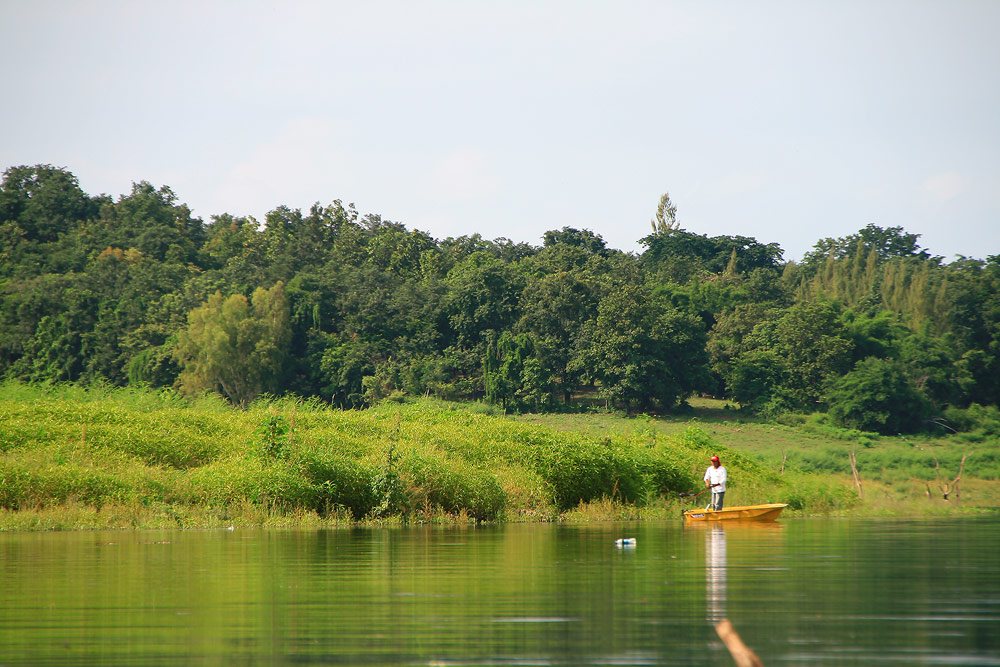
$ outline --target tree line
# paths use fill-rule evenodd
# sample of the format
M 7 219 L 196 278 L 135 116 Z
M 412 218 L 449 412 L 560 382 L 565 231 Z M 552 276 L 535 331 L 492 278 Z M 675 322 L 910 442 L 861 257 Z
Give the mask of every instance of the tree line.
M 1000 256 L 947 262 L 919 247 L 917 234 L 870 224 L 848 237 L 820 239 L 801 262 L 784 261 L 781 246 L 742 236 L 706 236 L 683 230 L 668 195 L 662 196 L 640 254 L 614 250 L 593 232 L 566 226 L 545 232 L 540 246 L 474 235 L 440 240 L 337 200 L 302 211 L 279 205 L 260 224 L 252 218 L 220 214 L 203 223 L 168 187 L 139 182 L 118 199 L 84 193 L 72 172 L 47 165 L 9 167 L 0 188 L 0 377 L 29 382 L 104 383 L 218 392 L 238 406 L 264 394 L 315 397 L 342 408 L 361 408 L 394 396 L 431 395 L 449 399 L 484 399 L 512 411 L 576 410 L 594 402 L 631 413 L 677 411 L 694 392 L 733 399 L 746 409 L 765 414 L 824 411 L 843 426 L 890 433 L 933 427 L 948 410 L 1000 405 Z

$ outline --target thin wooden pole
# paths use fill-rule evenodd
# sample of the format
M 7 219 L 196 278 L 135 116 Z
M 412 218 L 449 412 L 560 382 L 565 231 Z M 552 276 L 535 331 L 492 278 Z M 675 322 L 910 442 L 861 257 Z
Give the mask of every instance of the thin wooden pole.
M 856 464 L 856 456 L 853 450 L 848 454 L 854 480 L 857 487 L 859 498 L 863 498 L 862 491 L 862 487 Z

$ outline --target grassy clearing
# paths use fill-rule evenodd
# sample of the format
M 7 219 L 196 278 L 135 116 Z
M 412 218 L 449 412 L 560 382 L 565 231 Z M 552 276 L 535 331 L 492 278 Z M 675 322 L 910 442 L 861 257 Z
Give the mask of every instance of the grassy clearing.
M 741 422 L 737 413 L 714 404 L 696 404 L 694 414 L 684 419 L 625 418 L 597 414 L 507 417 L 481 405 L 458 405 L 429 400 L 386 404 L 367 411 L 334 411 L 312 402 L 265 399 L 240 412 L 210 398 L 191 403 L 171 393 L 72 387 L 32 387 L 8 383 L 0 388 L 0 530 L 257 526 L 308 527 L 369 523 L 507 521 L 573 521 L 676 518 L 679 510 L 705 500 L 703 496 L 687 503 L 679 494 L 701 490 L 700 476 L 712 452 L 723 456 L 733 479 L 726 503 L 788 502 L 799 513 L 913 514 L 980 510 L 1000 506 L 995 443 L 898 440 L 823 431 L 823 424 L 783 426 Z M 926 494 L 938 495 L 933 458 L 950 482 L 962 454 L 968 455 L 959 494 L 945 502 Z M 847 462 L 847 451 L 856 451 L 865 496 L 859 500 Z

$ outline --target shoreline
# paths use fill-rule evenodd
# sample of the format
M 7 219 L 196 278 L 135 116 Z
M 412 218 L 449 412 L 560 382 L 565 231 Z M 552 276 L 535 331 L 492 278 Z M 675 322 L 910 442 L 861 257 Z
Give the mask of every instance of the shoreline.
M 232 529 L 275 530 L 347 530 L 361 528 L 397 528 L 421 526 L 451 527 L 541 523 L 580 525 L 599 523 L 682 521 L 681 512 L 691 506 L 676 504 L 639 507 L 600 499 L 561 513 L 550 514 L 529 510 L 515 511 L 515 516 L 488 521 L 478 521 L 466 515 L 453 515 L 442 512 L 414 515 L 409 518 L 394 516 L 383 519 L 354 519 L 343 513 L 325 517 L 310 511 L 283 511 L 245 504 L 238 509 L 222 510 L 194 506 L 185 508 L 120 505 L 111 504 L 100 507 L 72 504 L 25 510 L 0 509 L 0 533 L 127 531 L 137 532 L 153 530 L 219 530 Z M 840 511 L 821 513 L 785 509 L 781 520 L 818 519 L 875 519 L 928 520 L 963 517 L 968 518 L 1000 514 L 1000 507 L 930 499 L 922 509 L 918 503 L 908 503 L 906 507 L 857 507 Z
M 480 405 L 424 400 L 386 403 L 364 411 L 337 411 L 284 397 L 240 410 L 188 403 L 163 393 L 116 390 L 50 390 L 4 384 L 0 400 L 0 531 L 255 527 L 317 529 L 369 526 L 672 520 L 690 506 L 710 455 L 720 455 L 730 471 L 732 484 L 725 501 L 730 506 L 777 502 L 789 505 L 783 516 L 908 517 L 962 516 L 1000 511 L 1000 465 L 995 456 L 997 440 L 988 434 L 973 439 L 908 436 L 879 437 L 812 424 L 798 427 L 748 421 L 715 403 L 699 402 L 693 419 L 605 414 L 510 416 Z

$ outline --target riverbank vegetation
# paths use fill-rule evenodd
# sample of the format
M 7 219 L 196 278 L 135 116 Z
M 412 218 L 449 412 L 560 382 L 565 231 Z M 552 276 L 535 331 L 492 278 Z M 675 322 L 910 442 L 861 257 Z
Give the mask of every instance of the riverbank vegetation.
M 728 503 L 787 502 L 794 514 L 916 514 L 978 511 L 1000 507 L 1000 463 L 989 440 L 904 439 L 832 430 L 821 424 L 772 425 L 746 422 L 714 402 L 697 402 L 689 419 L 629 418 L 608 414 L 532 416 L 539 424 L 503 415 L 493 405 L 449 403 L 434 399 L 388 401 L 365 411 L 339 411 L 321 403 L 289 399 L 259 400 L 239 410 L 210 393 L 194 401 L 173 391 L 65 385 L 28 385 L 7 381 L 0 388 L 0 530 L 115 528 L 266 526 L 283 527 L 345 526 L 360 523 L 676 519 L 682 509 L 704 499 L 688 497 L 702 488 L 700 478 L 710 454 L 722 456 L 733 476 Z M 952 481 L 962 464 L 964 473 L 947 501 L 940 497 L 939 484 Z M 863 491 L 860 498 L 848 462 L 848 452 L 855 452 Z
M 639 254 L 614 250 L 595 233 L 566 226 L 545 232 L 540 246 L 472 235 L 441 240 L 336 200 L 305 212 L 279 205 L 262 221 L 222 213 L 201 221 L 166 187 L 138 181 L 124 196 L 88 195 L 66 169 L 40 165 L 7 168 L 0 183 L 0 523 L 4 527 L 280 525 L 417 521 L 578 520 L 602 517 L 676 517 L 684 493 L 696 492 L 708 452 L 720 453 L 736 471 L 728 504 L 783 501 L 800 513 L 919 513 L 995 507 L 1000 409 L 1000 255 L 947 261 L 918 246 L 919 234 L 870 224 L 847 237 L 822 239 L 799 262 L 785 261 L 779 244 L 742 236 L 707 236 L 684 230 L 673 202 L 663 194 Z
M 545 232 L 540 246 L 476 235 L 439 239 L 336 200 L 304 211 L 277 205 L 262 221 L 219 213 L 206 222 L 194 216 L 168 187 L 139 182 L 120 198 L 84 193 L 71 172 L 41 164 L 7 168 L 0 183 L 0 377 L 26 382 L 173 388 L 192 396 L 214 391 L 235 406 L 249 406 L 261 395 L 299 397 L 346 409 L 371 407 L 388 398 L 428 396 L 446 400 L 485 401 L 511 413 L 579 412 L 595 405 L 629 414 L 683 414 L 689 397 L 698 393 L 738 401 L 743 411 L 772 418 L 798 413 L 825 413 L 834 427 L 886 434 L 969 430 L 1000 403 L 1000 256 L 946 260 L 918 246 L 919 233 L 871 224 L 846 237 L 822 239 L 798 262 L 784 260 L 780 245 L 746 236 L 707 236 L 684 230 L 677 206 L 664 194 L 638 255 L 608 248 L 599 235 L 567 226 Z

